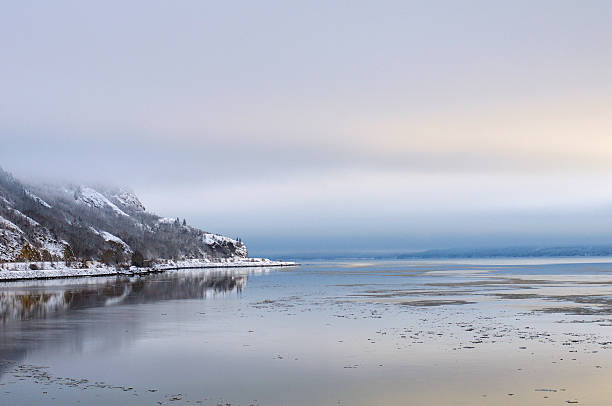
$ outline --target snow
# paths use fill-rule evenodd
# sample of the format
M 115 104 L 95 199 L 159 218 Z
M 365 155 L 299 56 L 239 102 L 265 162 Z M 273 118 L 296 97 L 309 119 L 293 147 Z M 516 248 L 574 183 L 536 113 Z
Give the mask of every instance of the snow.
M 23 279 L 39 279 L 84 276 L 117 275 L 118 271 L 114 268 L 98 263 L 93 263 L 87 268 L 79 268 L 69 267 L 63 262 L 50 263 L 50 262 L 43 263 L 44 269 L 38 270 L 33 270 L 29 269 L 29 263 L 8 263 L 4 264 L 4 269 L 0 268 L 0 279 L 5 281 Z M 38 262 L 34 264 L 42 264 Z
M 118 237 L 110 233 L 105 231 L 101 231 L 99 234 L 103 237 L 105 241 L 111 241 L 119 244 L 123 247 L 126 252 L 133 252 L 130 246 Z
M 116 242 L 123 245 L 128 245 L 118 237 L 117 237 L 110 233 L 105 231 L 103 231 L 99 234 L 106 240 L 104 241 L 111 241 Z
M 123 191 L 119 194 L 113 195 L 112 197 L 117 200 L 120 204 L 124 206 L 129 207 L 137 211 L 146 211 L 145 207 L 134 193 L 126 191 Z
M 44 207 L 48 208 L 52 208 L 52 206 L 51 206 L 43 200 L 28 190 L 26 189 L 25 191 L 26 195 Z
M 64 257 L 64 253 L 65 247 L 69 244 L 65 241 L 61 242 L 56 241 L 50 240 L 52 241 L 46 241 L 43 245 L 43 249 L 46 249 L 52 256 L 62 258 Z
M 4 228 L 16 231 L 22 234 L 23 234 L 23 231 L 16 225 L 10 221 L 1 216 L 0 217 L 0 226 L 4 226 L 2 227 Z
M 235 244 L 237 243 L 237 241 L 227 237 L 215 234 L 208 233 L 204 233 L 204 243 L 210 245 L 217 243 L 219 244 L 231 242 Z
M 245 244 L 240 243 L 236 240 L 220 235 L 209 233 L 204 233 L 203 242 L 208 245 L 214 245 L 215 243 L 221 245 L 231 243 L 236 247 L 236 255 L 240 257 L 246 257 L 248 254 Z
M 133 251 L 130 246 L 118 237 L 108 232 L 104 231 L 99 231 L 95 229 L 96 228 L 90 226 L 89 229 L 96 234 L 101 236 L 105 241 L 110 242 L 114 242 L 120 244 L 123 248 L 125 252 L 127 252 L 132 253 Z
M 216 261 L 201 260 L 195 259 L 178 261 L 168 260 L 162 261 L 156 264 L 151 268 L 140 268 L 132 267 L 128 270 L 121 270 L 114 267 L 105 265 L 97 261 L 88 262 L 88 268 L 69 267 L 63 262 L 50 263 L 50 262 L 41 263 L 45 269 L 39 270 L 29 270 L 29 263 L 6 263 L 0 267 L 0 281 L 5 281 L 31 279 L 43 279 L 77 277 L 96 276 L 129 275 L 143 275 L 152 272 L 172 271 L 181 269 L 254 268 L 297 266 L 295 262 L 275 261 L 264 258 L 246 258 L 238 260 L 229 259 Z
M 13 210 L 14 213 L 21 216 L 29 222 L 31 226 L 39 227 L 25 239 L 25 233 L 16 225 L 10 221 L 0 216 L 0 245 L 3 249 L 0 253 L 0 260 L 7 261 L 14 260 L 21 250 L 23 245 L 27 243 L 48 251 L 52 256 L 62 258 L 64 255 L 64 247 L 69 244 L 65 242 L 58 242 L 48 230 L 32 219 L 16 210 Z
M 164 218 L 160 218 L 158 221 L 159 224 L 173 224 L 176 222 L 176 218 L 170 218 L 166 217 Z
M 231 268 L 254 267 L 264 267 L 268 266 L 272 267 L 279 266 L 293 266 L 298 265 L 294 262 L 284 261 L 276 261 L 265 258 L 235 258 L 217 259 L 213 260 L 205 259 L 167 260 L 160 264 L 156 264 L 153 268 L 161 270 L 178 269 L 203 268 Z
M 78 194 L 78 200 L 86 204 L 91 207 L 100 208 L 104 208 L 108 207 L 112 209 L 117 215 L 129 216 L 103 195 L 95 190 L 91 188 L 87 187 L 81 187 Z
M 31 218 L 27 216 L 21 212 L 15 209 L 8 209 L 11 210 L 16 215 L 20 216 L 21 217 L 25 220 L 32 226 L 41 226 L 40 223 L 37 222 Z
M 13 229 L 7 229 L 0 229 L 0 245 L 2 246 L 2 250 L 0 250 L 0 261 L 8 261 L 12 260 L 20 253 L 22 246 L 21 241 L 22 237 L 22 233 L 18 232 Z

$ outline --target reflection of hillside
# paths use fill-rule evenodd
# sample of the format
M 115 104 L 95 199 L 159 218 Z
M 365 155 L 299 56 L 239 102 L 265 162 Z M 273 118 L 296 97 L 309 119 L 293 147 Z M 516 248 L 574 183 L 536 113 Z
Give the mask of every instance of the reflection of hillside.
M 0 291 L 0 316 L 4 322 L 12 320 L 43 319 L 58 314 L 78 309 L 119 304 L 138 304 L 164 300 L 201 299 L 209 295 L 224 294 L 231 292 L 241 292 L 246 285 L 248 275 L 225 272 L 205 272 L 194 270 L 160 274 L 154 274 L 136 278 L 116 277 L 91 280 L 86 284 L 69 284 L 63 285 L 40 283 L 13 284 L 7 289 Z

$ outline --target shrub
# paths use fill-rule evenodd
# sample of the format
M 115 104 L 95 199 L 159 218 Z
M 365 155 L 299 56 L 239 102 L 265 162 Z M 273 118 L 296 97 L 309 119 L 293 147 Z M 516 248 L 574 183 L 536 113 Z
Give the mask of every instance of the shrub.
M 64 260 L 66 264 L 66 266 L 71 266 L 74 259 L 74 254 L 70 246 L 66 245 L 64 249 Z
M 41 259 L 40 253 L 34 248 L 28 244 L 27 244 L 25 245 L 24 245 L 21 251 L 20 255 L 24 260 L 29 261 L 40 261 Z
M 102 262 L 106 265 L 108 266 L 116 264 L 115 252 L 113 250 L 107 249 L 102 253 L 101 258 Z
M 41 256 L 42 260 L 48 262 L 52 261 L 52 256 L 48 250 L 44 249 L 41 252 Z

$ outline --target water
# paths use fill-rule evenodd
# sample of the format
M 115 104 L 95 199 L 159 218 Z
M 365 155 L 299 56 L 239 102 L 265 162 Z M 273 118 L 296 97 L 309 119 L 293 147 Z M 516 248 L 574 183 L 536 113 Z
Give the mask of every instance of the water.
M 220 272 L 205 270 L 178 271 L 135 278 L 95 278 L 5 283 L 0 286 L 0 405 L 153 405 L 157 404 L 252 405 L 389 405 L 568 404 L 610 405 L 612 390 L 612 261 L 542 260 L 397 261 L 313 262 L 297 268 L 268 269 L 250 273 L 242 269 Z

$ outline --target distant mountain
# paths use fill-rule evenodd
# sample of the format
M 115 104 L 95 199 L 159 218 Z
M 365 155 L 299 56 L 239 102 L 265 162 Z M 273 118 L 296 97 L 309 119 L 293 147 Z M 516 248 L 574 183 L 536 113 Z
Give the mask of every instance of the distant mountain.
M 0 168 L 0 261 L 24 261 L 98 259 L 108 264 L 125 263 L 133 260 L 140 262 L 144 259 L 184 259 L 188 258 L 213 259 L 248 256 L 247 248 L 241 241 L 210 233 L 190 226 L 177 218 L 163 218 L 147 211 L 136 195 L 128 190 L 86 185 L 42 186 L 24 184 Z
M 500 248 L 450 249 L 435 249 L 418 252 L 397 255 L 396 258 L 400 259 L 421 258 L 497 258 L 504 257 L 508 258 L 517 257 L 565 257 L 588 256 L 612 256 L 612 246 L 561 246 L 557 247 L 504 247 Z
M 512 247 L 478 248 L 468 248 L 434 249 L 406 252 L 388 250 L 384 251 L 379 250 L 343 251 L 311 252 L 283 252 L 282 257 L 297 260 L 319 260 L 386 259 L 457 259 L 480 258 L 527 258 L 550 257 L 612 257 L 612 245 L 585 246 L 533 247 L 528 246 Z M 268 256 L 273 257 L 282 253 L 267 253 Z

